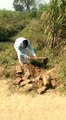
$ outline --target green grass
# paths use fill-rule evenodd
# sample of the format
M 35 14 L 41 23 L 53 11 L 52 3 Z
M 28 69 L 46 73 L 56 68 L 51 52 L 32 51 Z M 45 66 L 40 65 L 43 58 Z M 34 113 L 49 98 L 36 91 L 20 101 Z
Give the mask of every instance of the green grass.
M 66 85 L 66 60 L 63 60 L 62 64 L 60 66 L 60 74 L 61 80 L 63 83 L 64 81 Z
M 6 65 L 4 64 L 11 65 L 12 65 L 16 63 L 17 58 L 16 53 L 14 47 L 14 43 L 8 42 L 1 42 L 0 45 L 0 65 Z

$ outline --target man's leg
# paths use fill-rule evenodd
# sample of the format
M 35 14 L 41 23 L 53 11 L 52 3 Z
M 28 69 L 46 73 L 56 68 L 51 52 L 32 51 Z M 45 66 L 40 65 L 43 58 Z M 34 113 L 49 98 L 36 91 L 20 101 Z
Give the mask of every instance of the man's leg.
M 30 64 L 30 60 L 27 58 L 25 58 L 26 63 L 29 64 Z
M 27 58 L 25 58 L 26 63 L 29 64 L 30 64 L 30 60 Z M 26 48 L 24 52 L 27 56 L 28 54 L 28 49 Z

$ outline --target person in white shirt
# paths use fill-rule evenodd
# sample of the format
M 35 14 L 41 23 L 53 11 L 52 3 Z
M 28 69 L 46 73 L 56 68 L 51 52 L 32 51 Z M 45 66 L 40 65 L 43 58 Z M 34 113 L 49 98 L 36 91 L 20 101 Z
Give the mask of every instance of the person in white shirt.
M 29 48 L 31 52 L 35 59 L 37 59 L 37 57 L 34 50 L 31 45 L 30 42 L 30 41 L 23 37 L 19 37 L 21 38 L 17 38 L 15 42 L 14 47 L 17 53 L 18 59 L 21 65 L 23 65 L 23 57 L 28 65 L 30 62 L 30 56 L 28 54 L 28 48 Z

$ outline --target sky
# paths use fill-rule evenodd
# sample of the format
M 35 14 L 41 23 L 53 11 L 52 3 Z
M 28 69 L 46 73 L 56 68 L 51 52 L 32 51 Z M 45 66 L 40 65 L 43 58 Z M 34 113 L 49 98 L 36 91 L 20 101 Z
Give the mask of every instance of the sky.
M 3 9 L 10 10 L 14 10 L 13 5 L 13 1 L 15 0 L 0 0 L 0 10 Z M 49 0 L 44 0 L 40 0 L 43 1 L 44 4 L 44 1 L 45 1 L 47 4 Z

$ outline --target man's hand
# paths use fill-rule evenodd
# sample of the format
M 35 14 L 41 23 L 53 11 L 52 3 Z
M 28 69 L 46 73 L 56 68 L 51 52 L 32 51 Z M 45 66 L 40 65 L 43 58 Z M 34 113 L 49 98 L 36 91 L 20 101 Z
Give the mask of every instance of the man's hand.
M 37 60 L 38 59 L 37 56 L 33 56 L 35 57 L 33 58 L 30 56 L 28 56 L 29 61 L 30 60 L 34 59 Z
M 28 56 L 28 59 L 31 60 L 31 58 L 32 57 Z
M 34 56 L 35 60 L 39 59 L 37 57 L 37 56 Z

